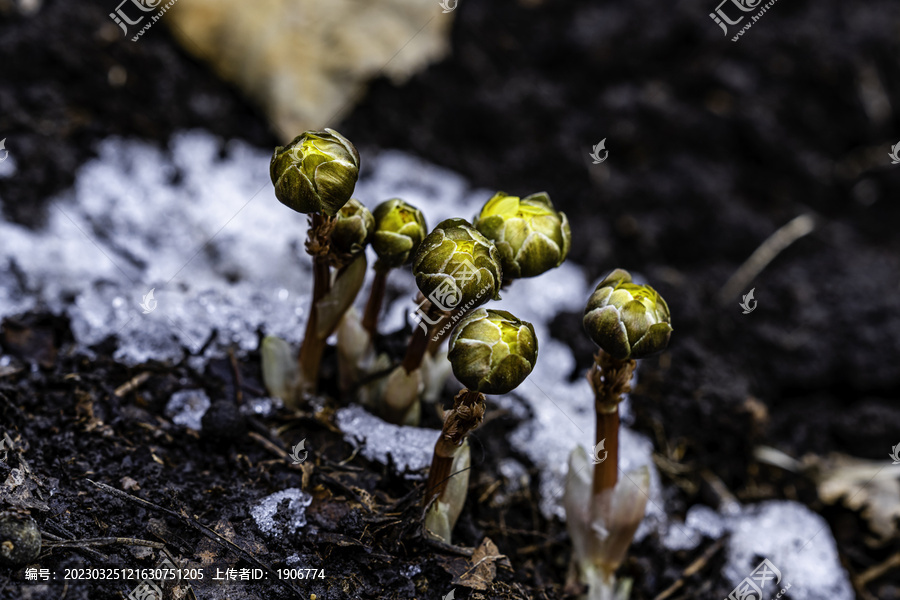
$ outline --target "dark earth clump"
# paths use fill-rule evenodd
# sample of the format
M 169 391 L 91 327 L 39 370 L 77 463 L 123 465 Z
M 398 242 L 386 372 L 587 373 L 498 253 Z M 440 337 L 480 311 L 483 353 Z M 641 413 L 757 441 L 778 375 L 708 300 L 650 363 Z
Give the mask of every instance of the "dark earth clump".
M 799 500 L 826 517 L 851 577 L 900 552 L 900 540 L 875 545 L 858 513 L 821 504 L 809 479 L 757 463 L 751 451 L 758 445 L 771 445 L 794 457 L 835 452 L 883 461 L 900 438 L 897 402 L 900 397 L 900 203 L 900 173 L 886 154 L 900 136 L 900 5 L 894 2 L 780 1 L 735 44 L 708 18 L 715 1 L 599 3 L 584 0 L 463 2 L 454 15 L 453 55 L 399 87 L 378 79 L 355 111 L 338 127 L 365 155 L 375 148 L 402 148 L 460 172 L 476 185 L 522 195 L 545 189 L 573 223 L 572 257 L 592 280 L 619 266 L 642 274 L 669 300 L 675 330 L 669 351 L 643 363 L 632 404 L 636 427 L 654 441 L 670 512 L 677 516 L 699 501 L 717 507 L 723 486 L 744 503 L 774 498 Z M 319 410 L 240 421 L 237 403 L 262 395 L 257 355 L 195 373 L 186 362 L 126 368 L 111 359 L 116 340 L 93 348 L 93 356 L 75 350 L 65 316 L 32 314 L 4 320 L 0 345 L 18 359 L 0 375 L 0 423 L 16 444 L 0 467 L 2 481 L 15 469 L 32 473 L 16 502 L 27 505 L 50 543 L 118 536 L 165 543 L 172 555 L 195 564 L 255 569 L 254 557 L 272 567 L 325 568 L 327 577 L 297 584 L 320 598 L 440 598 L 450 590 L 454 561 L 466 559 L 425 543 L 417 526 L 419 488 L 385 468 L 357 457 L 331 423 L 332 401 Z M 0 136 L 16 144 L 17 175 L 0 181 L 1 209 L 12 220 L 34 227 L 44 222 L 52 195 L 68 188 L 97 143 L 111 134 L 165 143 L 174 132 L 198 126 L 230 138 L 240 138 L 266 148 L 278 143 L 259 111 L 180 49 L 162 26 L 136 43 L 122 40 L 106 0 L 48 0 L 35 18 L 0 17 Z M 544 520 L 537 509 L 538 471 L 505 440 L 517 419 L 491 411 L 473 441 L 473 479 L 454 543 L 475 548 L 487 535 L 508 558 L 488 592 L 470 591 L 469 598 L 562 598 L 570 546 L 562 523 Z M 755 287 L 758 309 L 743 316 L 736 297 L 718 303 L 717 293 L 742 262 L 775 230 L 803 212 L 814 216 L 817 229 L 785 250 L 742 291 Z M 621 572 L 635 579 L 634 599 L 653 599 L 713 544 L 707 540 L 694 552 L 667 552 L 652 538 L 635 545 Z M 261 497 L 292 487 L 312 491 L 306 533 L 274 541 L 258 531 L 249 512 Z M 45 548 L 39 564 L 54 569 L 112 565 L 152 567 L 161 559 L 155 547 L 117 545 Z M 201 387 L 213 401 L 224 435 L 211 439 L 187 433 L 162 416 L 171 393 Z M 719 575 L 724 556 L 719 550 L 672 598 L 724 598 L 734 586 Z M 562 314 L 554 321 L 554 335 L 572 345 L 582 377 L 593 349 L 581 331 L 580 314 Z M 70 584 L 65 598 L 121 599 L 133 582 Z M 859 598 L 900 599 L 900 568 L 856 588 Z M 291 589 L 271 582 L 229 587 L 233 597 L 293 598 Z M 516 458 L 529 475 L 519 491 L 499 473 L 501 457 Z M 21 598 L 22 570 L 0 569 L 0 598 Z M 304 436 L 315 453 L 300 467 L 281 455 Z M 174 515 L 111 495 L 88 481 L 104 483 L 172 511 Z M 178 516 L 210 527 L 238 548 L 221 546 Z M 60 598 L 62 584 L 51 582 L 45 589 L 30 585 L 32 598 Z M 593 166 L 587 152 L 604 137 L 610 158 Z M 197 598 L 225 597 L 208 579 L 193 586 Z M 118 66 L 128 72 L 125 85 L 111 87 L 109 71 Z M 150 378 L 119 396 L 114 390 L 146 371 Z M 322 375 L 332 378 L 335 363 L 329 354 Z

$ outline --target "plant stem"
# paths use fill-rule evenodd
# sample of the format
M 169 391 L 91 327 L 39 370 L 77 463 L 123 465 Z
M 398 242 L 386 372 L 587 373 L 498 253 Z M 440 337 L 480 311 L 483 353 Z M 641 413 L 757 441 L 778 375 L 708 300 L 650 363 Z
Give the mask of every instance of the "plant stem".
M 375 262 L 374 269 L 375 272 L 369 297 L 362 322 L 362 325 L 369 333 L 373 340 L 377 332 L 377 322 L 382 306 L 386 288 L 387 275 L 390 269 L 379 260 Z
M 433 356 L 436 355 L 445 340 L 449 338 L 449 335 L 439 337 L 435 340 L 434 332 L 441 331 L 445 324 L 451 317 L 445 314 L 446 315 L 441 316 L 437 323 L 432 327 L 432 335 L 428 336 L 427 353 Z
M 327 253 L 330 238 L 331 224 L 330 220 L 314 212 L 310 220 L 309 238 L 306 245 L 308 251 L 313 257 L 313 271 L 314 279 L 312 300 L 304 337 L 298 357 L 298 364 L 301 376 L 302 392 L 315 393 L 317 386 L 321 360 L 327 339 L 317 336 L 317 304 L 331 289 L 331 275 Z
M 596 429 L 596 444 L 605 440 L 604 450 L 608 453 L 606 459 L 594 465 L 594 475 L 592 481 L 592 495 L 614 488 L 618 480 L 618 448 L 619 414 L 618 407 L 623 395 L 630 392 L 630 381 L 636 365 L 635 359 L 619 360 L 600 350 L 595 357 L 595 363 L 587 376 L 595 395 Z
M 618 441 L 619 419 L 618 404 L 612 407 L 611 412 L 596 411 L 596 442 L 598 444 L 605 439 L 604 449 L 608 453 L 603 463 L 595 464 L 592 485 L 592 497 L 605 490 L 614 488 L 618 479 Z
M 436 327 L 430 323 L 442 322 L 437 318 L 442 312 L 430 302 L 426 302 L 426 314 L 424 320 L 419 324 L 428 323 L 427 327 L 417 326 L 413 333 L 402 365 L 408 374 L 420 367 L 425 353 L 428 348 L 430 340 Z
M 448 480 L 452 475 L 451 471 L 454 458 L 467 435 L 481 424 L 485 410 L 485 396 L 479 392 L 464 389 L 455 397 L 453 408 L 446 414 L 440 438 L 436 442 L 427 484 L 423 498 L 423 506 L 427 506 L 432 499 L 441 496 L 447 485 Z

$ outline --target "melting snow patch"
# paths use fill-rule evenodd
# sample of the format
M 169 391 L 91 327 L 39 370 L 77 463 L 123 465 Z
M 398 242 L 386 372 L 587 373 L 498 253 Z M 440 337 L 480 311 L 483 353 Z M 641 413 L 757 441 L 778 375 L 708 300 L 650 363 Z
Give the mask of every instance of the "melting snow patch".
M 360 406 L 352 406 L 338 410 L 336 416 L 336 424 L 344 433 L 345 440 L 355 447 L 361 447 L 360 453 L 368 460 L 386 464 L 390 454 L 398 473 L 405 475 L 407 479 L 423 479 L 421 472 L 430 465 L 435 443 L 441 433 L 437 430 L 417 427 L 399 426 L 390 424 L 371 414 Z
M 793 600 L 851 600 L 855 597 L 846 572 L 840 563 L 835 542 L 825 520 L 801 504 L 789 501 L 769 501 L 745 508 L 738 516 L 728 518 L 728 528 L 731 532 L 728 548 L 728 561 L 723 572 L 727 579 L 737 584 L 750 574 L 764 557 L 782 572 L 779 590 L 787 584 L 791 585 L 789 595 Z
M 248 352 L 257 348 L 259 328 L 298 346 L 307 315 L 311 283 L 310 257 L 304 251 L 308 220 L 276 201 L 268 170 L 272 148 L 256 148 L 239 141 L 224 142 L 205 131 L 190 131 L 173 136 L 165 150 L 147 142 L 109 138 L 98 145 L 96 158 L 80 167 L 73 188 L 50 201 L 45 228 L 36 231 L 0 220 L 0 317 L 29 310 L 41 304 L 53 311 L 69 313 L 77 342 L 90 346 L 113 336 L 120 342 L 115 357 L 128 364 L 181 358 L 184 347 L 197 351 L 216 329 L 219 335 L 206 356 L 223 354 L 223 349 L 233 345 Z M 432 225 L 449 216 L 471 216 L 491 194 L 471 187 L 459 175 L 398 151 L 383 151 L 366 160 L 355 193 L 369 208 L 395 195 L 420 206 Z M 411 277 L 391 279 L 406 286 L 408 311 L 413 309 Z M 8 159 L 0 176 L 14 169 L 14 161 Z
M 671 528 L 662 541 L 668 550 L 682 550 L 695 549 L 703 537 L 717 539 L 728 533 L 730 537 L 727 548 L 728 559 L 723 571 L 726 581 L 736 586 L 750 576 L 764 558 L 782 573 L 776 590 L 772 581 L 764 590 L 763 598 L 775 596 L 781 589 L 790 584 L 789 597 L 795 600 L 818 600 L 822 598 L 833 600 L 851 600 L 854 595 L 846 573 L 840 563 L 835 542 L 825 520 L 801 504 L 789 501 L 769 501 L 740 508 L 732 514 L 721 514 L 706 506 L 698 505 L 689 509 L 684 525 Z
M 174 393 L 166 405 L 164 413 L 174 423 L 198 431 L 202 430 L 202 418 L 211 405 L 211 401 L 203 390 L 194 389 L 190 390 L 184 390 Z
M 696 548 L 703 538 L 719 539 L 725 532 L 725 525 L 721 516 L 713 509 L 704 505 L 695 505 L 688 510 L 684 524 L 679 524 L 672 522 L 663 538 L 663 545 L 670 550 L 690 550 Z
M 306 508 L 312 503 L 312 496 L 297 488 L 291 488 L 272 494 L 262 499 L 259 504 L 251 509 L 251 514 L 258 528 L 264 533 L 277 537 L 282 534 L 293 534 L 306 525 Z M 280 513 L 279 506 L 284 507 Z
M 240 407 L 241 414 L 245 416 L 251 416 L 266 417 L 270 416 L 283 407 L 283 401 L 279 398 L 265 397 L 259 398 L 251 398 L 246 400 Z

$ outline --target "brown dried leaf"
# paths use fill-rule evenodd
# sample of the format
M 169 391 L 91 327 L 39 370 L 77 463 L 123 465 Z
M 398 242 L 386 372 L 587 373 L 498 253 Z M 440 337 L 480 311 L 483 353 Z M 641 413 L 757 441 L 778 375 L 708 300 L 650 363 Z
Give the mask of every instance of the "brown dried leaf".
M 496 577 L 496 570 L 497 564 L 511 568 L 510 562 L 506 556 L 499 553 L 497 547 L 487 536 L 474 552 L 471 558 L 439 558 L 443 568 L 453 577 L 452 584 L 466 587 L 477 590 L 488 590 Z
M 900 469 L 894 468 L 886 461 L 869 461 L 835 453 L 824 459 L 817 457 L 808 457 L 803 460 L 805 464 L 812 467 L 820 499 L 827 504 L 833 504 L 841 500 L 846 507 L 852 510 L 861 510 L 861 516 L 867 521 L 870 528 L 884 542 L 898 533 L 896 522 L 900 517 Z

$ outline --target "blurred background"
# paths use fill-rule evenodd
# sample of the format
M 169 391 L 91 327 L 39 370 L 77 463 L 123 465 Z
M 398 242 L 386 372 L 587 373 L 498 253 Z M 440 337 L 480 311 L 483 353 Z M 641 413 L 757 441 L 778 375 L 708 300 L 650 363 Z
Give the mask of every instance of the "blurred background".
M 252 353 L 260 326 L 297 337 L 296 305 L 273 302 L 247 318 L 249 298 L 282 273 L 292 299 L 309 285 L 304 271 L 287 275 L 283 265 L 301 261 L 305 220 L 279 222 L 255 212 L 260 201 L 272 205 L 266 156 L 305 129 L 335 128 L 355 143 L 363 159 L 362 188 L 370 207 L 392 195 L 391 184 L 431 200 L 433 212 L 467 216 L 496 189 L 521 196 L 546 190 L 571 221 L 573 289 L 585 290 L 615 266 L 637 272 L 668 300 L 675 330 L 668 352 L 643 364 L 631 406 L 634 430 L 651 439 L 668 517 L 679 521 L 697 503 L 720 509 L 729 502 L 795 501 L 823 518 L 836 553 L 822 569 L 837 577 L 832 597 L 900 598 L 900 470 L 889 457 L 900 440 L 900 159 L 891 156 L 900 139 L 900 5 L 895 2 L 777 1 L 755 21 L 734 2 L 687 0 L 676 2 L 573 0 L 428 0 L 180 0 L 166 4 L 157 0 L 0 0 L 0 177 L 0 316 L 29 329 L 49 314 L 73 320 L 66 341 L 127 364 L 176 358 L 180 345 L 199 349 L 214 327 L 231 331 L 233 343 Z M 223 307 L 207 324 L 188 308 L 175 309 L 152 340 L 124 352 L 122 339 L 141 331 L 131 314 L 143 293 L 172 283 L 170 300 Z M 571 351 L 562 376 L 574 386 L 591 363 L 594 346 L 581 331 L 580 297 L 547 314 L 547 333 Z M 637 554 L 645 571 L 634 597 L 655 598 L 677 579 L 694 556 L 662 549 L 649 537 Z M 738 270 L 775 231 L 806 214 L 773 255 L 748 272 Z M 731 590 L 729 574 L 715 573 L 704 597 Z M 3 348 L 10 357 L 25 353 L 6 325 Z M 752 288 L 759 307 L 746 314 L 738 304 Z M 719 9 L 732 20 L 745 15 L 739 24 L 720 26 L 712 17 Z M 406 299 L 402 279 L 391 294 Z

